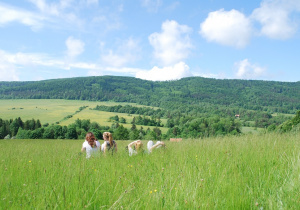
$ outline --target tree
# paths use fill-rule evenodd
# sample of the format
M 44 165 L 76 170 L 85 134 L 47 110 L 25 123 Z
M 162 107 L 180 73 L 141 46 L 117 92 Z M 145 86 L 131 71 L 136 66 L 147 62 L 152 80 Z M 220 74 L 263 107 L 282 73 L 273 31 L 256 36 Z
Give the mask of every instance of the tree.
M 122 117 L 120 117 L 120 123 L 126 123 L 126 119 Z
M 127 129 L 122 125 L 121 125 L 116 129 L 114 131 L 114 135 L 113 135 L 115 139 L 122 140 L 128 140 L 129 138 L 129 133 Z
M 15 119 L 10 125 L 10 130 L 11 136 L 15 136 L 17 134 L 19 127 L 20 127 L 17 119 Z
M 69 127 L 68 125 L 68 129 L 67 132 L 65 136 L 66 139 L 76 139 L 78 138 L 76 130 L 76 127 L 74 125 L 70 125 Z
M 29 134 L 30 131 L 28 130 L 24 130 L 20 127 L 18 130 L 17 134 L 16 135 L 16 139 L 30 139 Z
M 50 127 L 46 127 L 43 134 L 43 139 L 54 139 L 54 131 L 53 126 L 48 126 Z

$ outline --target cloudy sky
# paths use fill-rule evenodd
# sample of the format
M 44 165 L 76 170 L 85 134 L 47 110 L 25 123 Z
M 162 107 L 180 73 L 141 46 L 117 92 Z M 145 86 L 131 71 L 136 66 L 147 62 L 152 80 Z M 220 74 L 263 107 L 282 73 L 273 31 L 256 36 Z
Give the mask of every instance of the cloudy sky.
M 135 77 L 150 80 L 161 81 L 178 79 L 191 76 L 197 76 L 221 79 L 245 79 L 287 81 L 291 82 L 300 81 L 300 0 L 205 0 L 201 1 L 189 0 L 78 0 L 0 0 L 0 81 L 31 81 L 60 78 L 110 75 Z

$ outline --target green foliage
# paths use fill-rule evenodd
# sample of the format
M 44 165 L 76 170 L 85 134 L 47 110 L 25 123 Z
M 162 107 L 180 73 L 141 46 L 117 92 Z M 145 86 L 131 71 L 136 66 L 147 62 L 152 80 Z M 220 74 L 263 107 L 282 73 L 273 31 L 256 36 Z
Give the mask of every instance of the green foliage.
M 203 104 L 219 108 L 228 106 L 242 108 L 248 110 L 255 110 L 273 112 L 289 113 L 294 114 L 296 110 L 300 110 L 300 100 L 299 96 L 300 88 L 300 82 L 293 83 L 285 82 L 263 81 L 239 80 L 221 80 L 197 77 L 185 78 L 176 81 L 154 82 L 128 77 L 103 76 L 99 77 L 90 77 L 48 80 L 32 82 L 0 82 L 0 98 L 5 99 L 19 98 L 36 99 L 58 99 L 111 101 L 122 102 L 130 102 L 173 110 L 183 106 L 187 106 L 191 107 Z
M 300 124 L 300 109 L 298 112 L 297 110 L 296 116 L 292 118 L 292 119 L 285 122 L 281 125 L 278 128 L 278 129 L 280 132 L 284 132 L 291 131 L 292 130 L 294 126 L 296 126 Z

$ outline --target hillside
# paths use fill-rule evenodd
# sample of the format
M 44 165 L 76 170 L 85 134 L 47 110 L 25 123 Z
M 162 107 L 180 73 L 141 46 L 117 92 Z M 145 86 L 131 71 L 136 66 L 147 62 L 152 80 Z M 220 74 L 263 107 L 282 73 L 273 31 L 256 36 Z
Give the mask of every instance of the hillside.
M 87 77 L 49 80 L 30 82 L 0 82 L 0 99 L 58 99 L 81 100 L 104 101 L 129 102 L 159 107 L 171 110 L 179 109 L 189 111 L 196 109 L 201 112 L 209 112 L 212 108 L 216 109 L 225 107 L 238 108 L 249 110 L 268 111 L 270 114 L 276 112 L 293 114 L 300 109 L 300 82 L 283 82 L 267 81 L 245 80 L 223 80 L 197 77 L 185 78 L 175 81 L 156 82 L 143 80 L 130 77 L 104 76 L 97 77 Z

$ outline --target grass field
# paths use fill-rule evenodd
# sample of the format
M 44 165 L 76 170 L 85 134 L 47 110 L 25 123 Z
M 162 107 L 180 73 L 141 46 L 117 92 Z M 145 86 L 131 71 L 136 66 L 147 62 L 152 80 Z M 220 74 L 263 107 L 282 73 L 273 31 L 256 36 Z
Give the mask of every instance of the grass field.
M 120 113 L 107 112 L 94 110 L 90 110 L 90 108 L 94 108 L 98 105 L 114 106 L 117 105 L 130 105 L 140 107 L 146 107 L 130 103 L 102 102 L 85 101 L 73 100 L 36 99 L 21 99 L 19 100 L 0 100 L 0 118 L 7 120 L 12 119 L 19 117 L 24 121 L 32 119 L 32 118 L 40 120 L 42 124 L 48 123 L 51 124 L 55 124 L 56 122 L 60 122 L 60 125 L 68 125 L 72 123 L 77 119 L 90 119 L 91 122 L 96 122 L 102 125 L 107 126 L 111 126 L 112 122 L 109 122 L 109 118 L 116 115 L 123 117 L 127 120 L 127 124 L 124 124 L 124 127 L 128 128 L 132 127 L 130 123 L 133 117 L 139 115 L 134 115 L 128 116 L 128 114 Z M 73 114 L 83 106 L 88 106 L 87 108 L 80 112 Z M 160 128 L 163 134 L 167 132 L 167 128 Z M 73 117 L 66 120 L 63 119 L 69 115 L 73 115 Z M 148 128 L 152 129 L 154 127 L 148 126 L 143 126 L 144 130 Z M 162 123 L 166 125 L 166 119 L 162 119 Z M 140 124 L 136 126 L 140 129 Z
M 185 140 L 181 142 L 166 142 L 167 148 L 155 151 L 151 154 L 139 154 L 135 156 L 129 157 L 124 148 L 128 141 L 118 141 L 119 150 L 114 156 L 101 154 L 97 157 L 86 159 L 84 154 L 79 153 L 83 140 L 0 140 L 0 169 L 1 173 L 0 186 L 0 209 L 156 209 L 297 209 L 300 205 L 300 133 L 280 134 L 271 133 L 255 135 L 243 135 L 239 137 L 228 137 L 210 138 L 198 140 Z
M 249 127 L 243 126 L 241 130 L 243 134 L 244 133 L 251 133 L 256 134 L 260 133 L 266 129 L 261 128 Z

